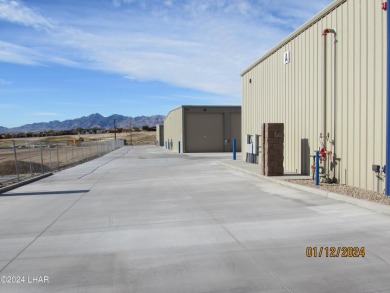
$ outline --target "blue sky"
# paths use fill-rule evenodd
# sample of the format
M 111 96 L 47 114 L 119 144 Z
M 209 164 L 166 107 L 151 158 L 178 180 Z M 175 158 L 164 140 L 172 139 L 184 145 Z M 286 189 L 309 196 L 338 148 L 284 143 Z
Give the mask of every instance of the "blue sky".
M 294 30 L 333 1 L 331 0 L 146 0 L 0 0 L 0 126 L 14 127 L 29 123 L 71 119 L 95 113 L 104 115 L 119 114 L 130 116 L 165 114 L 171 109 L 183 104 L 237 105 L 241 103 L 241 83 L 240 74 L 243 70 Z

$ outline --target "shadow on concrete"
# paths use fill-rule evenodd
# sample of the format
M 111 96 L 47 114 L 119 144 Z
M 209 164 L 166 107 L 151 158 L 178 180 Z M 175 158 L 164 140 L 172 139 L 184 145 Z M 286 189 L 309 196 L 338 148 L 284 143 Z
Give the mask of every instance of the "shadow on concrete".
M 88 190 L 70 190 L 68 191 L 56 191 L 38 192 L 30 192 L 14 193 L 0 194 L 0 197 L 9 196 L 20 196 L 39 195 L 52 195 L 69 194 L 86 193 L 90 191 Z

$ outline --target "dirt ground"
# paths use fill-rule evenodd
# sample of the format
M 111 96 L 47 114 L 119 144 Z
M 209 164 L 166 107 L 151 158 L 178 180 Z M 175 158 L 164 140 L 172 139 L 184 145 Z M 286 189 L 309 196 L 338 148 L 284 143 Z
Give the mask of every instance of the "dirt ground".
M 55 136 L 45 137 L 23 138 L 17 138 L 9 140 L 0 140 L 0 146 L 12 146 L 12 140 L 15 140 L 16 145 L 20 145 L 25 144 L 27 140 L 32 143 L 41 141 L 48 143 L 65 142 L 74 140 L 78 140 L 81 136 L 85 141 L 108 139 L 114 139 L 115 136 L 114 133 L 104 133 L 102 134 L 89 134 L 77 135 Z M 155 144 L 156 140 L 156 132 L 141 131 L 139 132 L 129 132 L 117 133 L 116 136 L 117 139 L 125 139 L 129 145 L 148 145 Z

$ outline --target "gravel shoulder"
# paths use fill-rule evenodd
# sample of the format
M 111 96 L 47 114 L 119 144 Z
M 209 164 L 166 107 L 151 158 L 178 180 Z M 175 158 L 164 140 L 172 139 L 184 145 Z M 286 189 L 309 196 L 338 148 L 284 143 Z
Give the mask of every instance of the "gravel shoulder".
M 316 186 L 314 181 L 312 180 L 292 179 L 294 180 L 285 180 L 288 182 L 305 186 L 317 189 L 323 190 L 340 194 L 352 197 L 369 201 L 383 204 L 390 205 L 390 198 L 383 194 L 375 192 L 360 188 L 349 186 L 348 185 L 330 184 L 322 183 L 318 186 Z

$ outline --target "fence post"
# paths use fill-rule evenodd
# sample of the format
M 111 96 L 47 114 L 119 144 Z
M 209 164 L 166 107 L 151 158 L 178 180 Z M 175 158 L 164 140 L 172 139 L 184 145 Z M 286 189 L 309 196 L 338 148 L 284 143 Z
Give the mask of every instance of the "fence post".
M 76 164 L 79 160 L 80 162 L 79 157 L 80 157 L 79 152 L 79 148 L 76 143 L 75 147 L 76 151 L 76 157 L 77 159 Z
M 49 143 L 48 147 L 49 145 L 49 154 L 50 166 L 50 170 L 53 171 L 52 164 L 51 150 L 51 146 Z
M 66 168 L 68 168 L 68 164 L 67 151 L 68 148 L 66 144 L 65 146 L 65 154 Z
M 72 155 L 72 162 L 74 166 L 75 164 L 74 151 L 73 145 L 71 145 Z
M 14 140 L 12 141 L 13 143 L 14 156 L 15 162 L 16 172 L 17 176 L 17 180 L 20 181 L 19 168 L 17 159 L 16 148 L 15 142 Z
M 81 153 L 81 160 L 84 164 L 84 154 L 83 150 L 84 146 L 83 145 L 83 141 L 81 144 L 81 149 L 80 147 Z
M 42 142 L 40 142 L 40 147 L 41 161 L 41 173 L 44 174 L 44 170 L 43 157 L 43 151 Z
M 60 169 L 59 156 L 58 143 L 56 143 L 57 158 L 57 169 L 59 172 Z
M 29 154 L 30 170 L 31 177 L 33 177 L 32 164 L 31 155 L 31 151 L 30 142 L 26 141 L 27 143 Z

